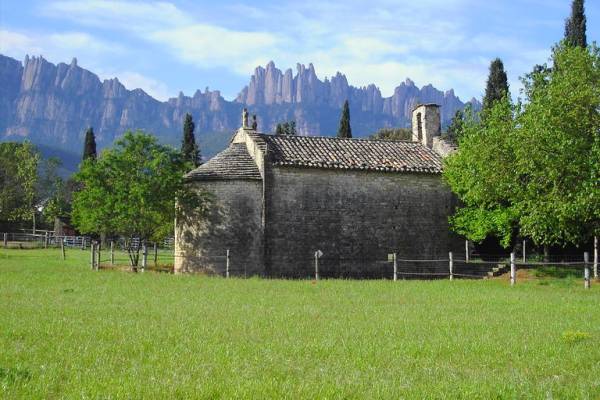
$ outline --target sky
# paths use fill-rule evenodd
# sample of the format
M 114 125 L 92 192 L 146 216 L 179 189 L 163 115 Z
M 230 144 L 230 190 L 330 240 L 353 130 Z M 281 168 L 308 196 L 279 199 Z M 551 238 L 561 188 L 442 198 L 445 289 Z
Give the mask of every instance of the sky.
M 520 87 L 519 77 L 530 71 L 534 65 L 547 62 L 552 45 L 564 37 L 564 19 L 569 16 L 571 0 L 415 0 L 325 1 L 314 0 L 194 1 L 188 0 L 170 1 L 0 0 L 0 53 L 23 61 L 26 54 L 42 56 L 53 63 L 70 62 L 76 56 L 79 65 L 99 75 L 102 80 L 117 77 L 129 89 L 140 88 L 160 100 L 177 96 L 179 91 L 191 96 L 198 89 L 218 89 L 227 100 L 233 99 L 248 81 L 255 68 L 273 60 L 278 68 L 296 70 L 296 63 L 313 63 L 320 80 L 342 71 L 353 86 L 377 85 L 384 96 L 392 95 L 395 87 L 409 77 L 420 87 L 431 83 L 440 90 L 453 89 L 462 100 L 482 97 L 490 61 L 497 56 L 504 60 L 513 96 L 517 98 Z M 589 42 L 600 39 L 600 0 L 586 0 Z

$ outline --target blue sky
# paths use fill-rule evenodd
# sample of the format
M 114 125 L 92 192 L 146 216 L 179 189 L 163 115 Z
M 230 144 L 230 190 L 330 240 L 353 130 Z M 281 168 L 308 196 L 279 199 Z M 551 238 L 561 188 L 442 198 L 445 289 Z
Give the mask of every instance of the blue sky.
M 104 78 L 118 77 L 129 89 L 139 87 L 161 100 L 175 96 L 181 91 L 190 96 L 197 89 L 219 89 L 227 99 L 232 99 L 247 82 L 255 67 L 273 60 L 280 69 L 295 68 L 296 63 L 313 63 L 320 79 L 341 72 L 346 74 L 350 83 L 359 86 L 375 83 L 386 97 L 391 95 L 395 87 L 408 77 L 421 86 L 431 83 L 441 90 L 453 89 L 463 100 L 482 96 L 490 60 L 497 56 L 504 60 L 514 96 L 518 95 L 519 77 L 547 59 L 552 45 L 563 37 L 565 18 L 569 15 L 571 0 L 500 0 L 496 1 L 466 0 L 383 0 L 330 2 L 314 0 L 244 1 L 139 1 L 29 0 L 0 0 L 0 53 L 22 60 L 26 54 L 41 55 L 53 62 L 68 62 L 76 56 L 80 66 L 91 70 Z M 588 40 L 597 40 L 600 36 L 600 1 L 587 0 Z

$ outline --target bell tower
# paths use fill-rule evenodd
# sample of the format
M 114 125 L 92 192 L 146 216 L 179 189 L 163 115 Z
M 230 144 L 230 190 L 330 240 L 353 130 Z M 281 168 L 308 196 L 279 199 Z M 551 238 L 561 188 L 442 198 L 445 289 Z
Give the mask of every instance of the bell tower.
M 432 149 L 433 143 L 433 138 L 441 136 L 441 127 L 440 106 L 436 104 L 431 103 L 427 104 L 419 104 L 413 109 L 412 116 L 412 142 L 419 142 Z

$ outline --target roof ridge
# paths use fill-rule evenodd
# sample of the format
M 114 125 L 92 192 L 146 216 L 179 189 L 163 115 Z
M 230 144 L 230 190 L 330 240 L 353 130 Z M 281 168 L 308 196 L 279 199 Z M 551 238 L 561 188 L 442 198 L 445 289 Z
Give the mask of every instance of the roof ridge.
M 341 141 L 366 142 L 372 142 L 395 143 L 402 143 L 418 145 L 422 145 L 421 143 L 408 140 L 395 140 L 375 139 L 363 138 L 365 137 L 357 138 L 342 138 L 335 136 L 325 136 L 321 135 L 317 136 L 299 135 L 281 135 L 262 133 L 256 133 L 256 135 L 263 137 L 272 137 L 289 139 L 298 138 L 323 139 Z

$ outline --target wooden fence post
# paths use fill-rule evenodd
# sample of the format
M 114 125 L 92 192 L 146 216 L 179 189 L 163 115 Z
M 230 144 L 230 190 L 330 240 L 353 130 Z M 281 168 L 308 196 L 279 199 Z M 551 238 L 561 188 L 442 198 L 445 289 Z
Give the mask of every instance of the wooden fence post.
M 64 237 L 60 242 L 62 256 L 62 260 L 65 260 L 66 259 L 65 250 L 64 241 Z
M 91 259 L 90 263 L 91 265 L 91 269 L 94 270 L 95 268 L 95 244 L 92 242 L 91 241 L 90 247 Z
M 98 242 L 96 246 L 97 246 L 97 257 L 96 270 L 99 270 L 100 265 L 101 261 L 101 242 Z
M 511 286 L 514 286 L 516 283 L 516 270 L 515 253 L 511 253 L 510 256 L 510 282 Z
M 393 253 L 393 265 L 394 271 L 393 280 L 396 281 L 397 281 L 398 274 L 397 263 L 397 253 Z
M 142 272 L 144 272 L 147 265 L 147 247 L 145 241 L 144 242 L 142 246 Z
M 114 242 L 112 239 L 110 242 L 110 262 L 111 266 L 114 266 Z
M 522 262 L 525 263 L 526 263 L 526 242 L 525 238 L 522 242 Z
M 598 249 L 598 238 L 596 235 L 594 238 L 594 262 L 593 267 L 594 275 L 594 279 L 598 279 L 598 261 L 599 263 L 598 256 L 599 258 Z
M 589 258 L 589 254 L 588 252 L 584 252 L 584 288 L 589 290 L 590 286 L 590 279 Z
M 86 242 L 85 237 L 81 237 L 81 250 L 85 250 L 86 248 Z
M 315 280 L 318 281 L 319 279 L 319 258 L 324 254 L 319 250 L 317 250 L 314 255 L 315 261 Z
M 230 251 L 228 248 L 226 251 L 226 278 L 229 278 L 230 274 L 229 270 L 230 268 Z
M 48 247 L 48 232 L 46 232 L 44 236 L 44 249 L 47 249 Z
M 469 241 L 467 240 L 465 240 L 465 259 L 466 263 L 469 263 L 470 256 L 469 251 Z
M 3 238 L 3 244 L 6 249 L 8 246 L 8 233 L 4 233 Z
M 154 253 L 154 264 L 155 268 L 157 266 L 158 258 L 158 249 L 157 244 L 158 243 L 154 242 L 154 249 L 153 247 Z
M 453 253 L 451 252 L 449 252 L 449 279 L 452 280 L 453 280 L 454 273 L 453 272 Z

